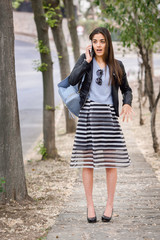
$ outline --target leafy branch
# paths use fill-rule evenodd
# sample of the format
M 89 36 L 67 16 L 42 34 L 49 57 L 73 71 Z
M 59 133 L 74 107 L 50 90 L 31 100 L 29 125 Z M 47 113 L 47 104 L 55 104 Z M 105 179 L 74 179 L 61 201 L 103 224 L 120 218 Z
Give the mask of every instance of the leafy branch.
M 39 40 L 36 46 L 36 49 L 41 53 L 49 54 L 50 52 L 49 48 L 45 45 L 44 45 L 42 40 Z
M 48 64 L 44 63 L 41 63 L 40 60 L 35 60 L 33 61 L 34 69 L 34 70 L 38 71 L 36 72 L 41 71 L 42 72 L 47 71 Z
M 39 143 L 35 148 L 40 155 L 41 155 L 43 159 L 46 159 L 47 157 L 47 149 L 45 148 L 43 143 L 41 142 L 39 142 Z
M 45 9 L 45 13 L 46 21 L 51 28 L 57 26 L 58 26 L 59 21 L 62 17 L 62 15 L 56 12 L 61 9 L 60 8 L 59 6 L 58 6 L 54 8 L 50 5 L 52 4 L 47 4 L 49 5 L 44 5 L 43 8 Z
M 20 5 L 23 1 L 24 3 L 24 0 L 15 0 L 13 1 L 12 2 L 12 7 L 15 9 L 17 9 Z

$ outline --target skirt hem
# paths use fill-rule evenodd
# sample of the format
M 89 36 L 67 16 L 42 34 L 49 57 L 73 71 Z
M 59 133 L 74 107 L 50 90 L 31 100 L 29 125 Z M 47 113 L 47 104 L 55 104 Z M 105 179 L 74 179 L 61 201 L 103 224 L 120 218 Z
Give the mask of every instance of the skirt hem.
M 83 168 L 89 168 L 98 170 L 99 169 L 112 168 L 126 168 L 130 166 L 130 164 L 126 166 L 117 166 L 113 167 L 113 166 L 108 167 L 110 166 L 106 167 L 96 167 L 82 166 L 71 166 L 69 167 L 73 169 L 74 168 L 80 168 L 78 169 Z

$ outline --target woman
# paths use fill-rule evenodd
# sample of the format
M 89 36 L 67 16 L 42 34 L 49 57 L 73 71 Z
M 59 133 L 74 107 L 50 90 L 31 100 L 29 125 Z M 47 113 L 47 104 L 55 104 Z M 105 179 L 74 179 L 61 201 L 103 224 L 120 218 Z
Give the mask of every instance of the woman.
M 114 59 L 114 55 L 110 33 L 106 28 L 100 27 L 93 30 L 89 37 L 91 41 L 92 45 L 87 46 L 86 53 L 81 55 L 71 73 L 69 79 L 70 85 L 80 84 L 83 76 L 85 73 L 85 78 L 80 89 L 80 102 L 81 108 L 75 137 L 70 166 L 74 168 L 83 168 L 82 175 L 85 192 L 87 203 L 87 219 L 89 223 L 93 223 L 97 221 L 92 195 L 93 185 L 93 169 L 105 168 L 106 172 L 107 187 L 108 197 L 106 207 L 101 221 L 108 222 L 112 219 L 114 197 L 117 179 L 117 167 L 126 167 L 130 165 L 130 158 L 127 151 L 123 134 L 120 126 L 118 120 L 119 113 L 118 108 L 119 103 L 118 98 L 118 88 L 120 87 L 123 97 L 123 105 L 121 115 L 123 115 L 123 120 L 131 118 L 132 110 L 131 104 L 132 100 L 132 91 L 128 83 L 124 67 L 121 61 Z

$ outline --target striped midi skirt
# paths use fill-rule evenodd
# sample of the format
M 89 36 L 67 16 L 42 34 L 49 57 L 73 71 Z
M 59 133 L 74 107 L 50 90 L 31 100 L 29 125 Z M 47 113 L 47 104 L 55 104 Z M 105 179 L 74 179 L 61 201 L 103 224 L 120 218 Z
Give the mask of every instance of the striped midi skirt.
M 101 103 L 96 102 L 88 99 L 80 111 L 74 142 L 71 159 L 70 167 L 75 168 L 109 168 L 126 167 L 130 165 L 130 158 L 128 154 L 125 141 L 124 136 L 117 117 L 113 106 Z

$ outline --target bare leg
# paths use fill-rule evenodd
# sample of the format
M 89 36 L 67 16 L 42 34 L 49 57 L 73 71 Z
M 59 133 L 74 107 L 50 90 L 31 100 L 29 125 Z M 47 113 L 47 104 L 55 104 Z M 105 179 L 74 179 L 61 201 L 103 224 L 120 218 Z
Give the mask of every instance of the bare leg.
M 95 214 L 93 201 L 92 197 L 93 187 L 93 169 L 89 168 L 83 168 L 82 173 L 83 183 L 85 191 L 86 199 L 87 201 L 88 215 L 89 218 L 95 217 Z
M 110 217 L 112 213 L 113 204 L 114 200 L 114 196 L 116 187 L 117 179 L 117 169 L 115 168 L 106 168 L 106 172 L 107 186 L 108 197 L 106 207 L 104 214 L 105 216 Z

